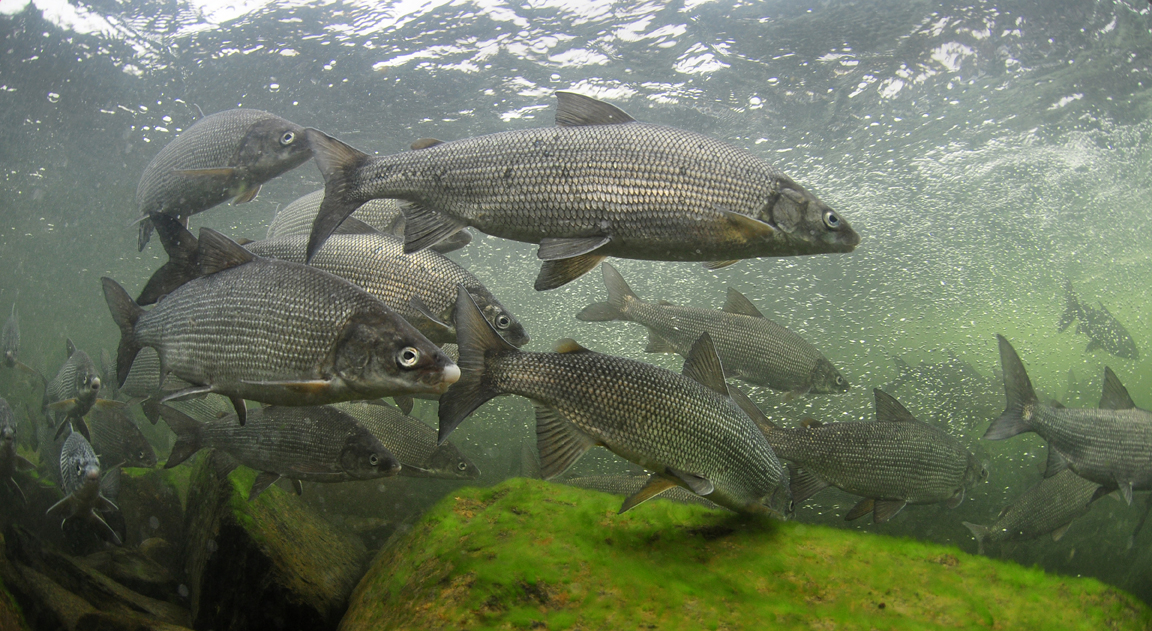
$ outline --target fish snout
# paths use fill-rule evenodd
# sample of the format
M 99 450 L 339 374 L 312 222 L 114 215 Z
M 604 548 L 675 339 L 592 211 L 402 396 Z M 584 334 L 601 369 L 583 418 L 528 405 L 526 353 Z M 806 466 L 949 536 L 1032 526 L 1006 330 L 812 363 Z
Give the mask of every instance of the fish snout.
M 100 477 L 100 470 L 99 466 L 95 465 L 87 465 L 84 469 L 83 474 L 85 479 L 89 481 L 94 481 L 98 482 Z

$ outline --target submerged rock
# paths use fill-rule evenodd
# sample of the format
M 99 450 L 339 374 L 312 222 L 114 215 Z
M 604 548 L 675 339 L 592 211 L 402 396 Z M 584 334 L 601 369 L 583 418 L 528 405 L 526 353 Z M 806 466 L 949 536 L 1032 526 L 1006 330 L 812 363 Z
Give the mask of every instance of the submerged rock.
M 692 506 L 653 502 L 618 516 L 618 497 L 522 478 L 484 489 L 461 489 L 437 505 L 413 529 L 380 551 L 352 596 L 340 630 L 382 629 L 535 628 L 547 629 L 800 628 L 870 629 L 938 625 L 960 628 L 1144 629 L 1152 623 L 1152 611 L 1130 595 L 1095 580 L 1049 575 L 1040 571 L 969 555 L 955 548 L 818 526 L 746 518 Z
M 367 552 L 360 540 L 335 528 L 294 495 L 272 486 L 250 503 L 247 498 L 256 473 L 243 467 L 224 474 L 230 465 L 216 452 L 199 459 L 192 472 L 187 502 L 185 529 L 188 538 L 182 558 L 195 628 L 216 630 L 275 629 L 281 631 L 334 629 L 343 614 L 348 597 L 362 573 Z

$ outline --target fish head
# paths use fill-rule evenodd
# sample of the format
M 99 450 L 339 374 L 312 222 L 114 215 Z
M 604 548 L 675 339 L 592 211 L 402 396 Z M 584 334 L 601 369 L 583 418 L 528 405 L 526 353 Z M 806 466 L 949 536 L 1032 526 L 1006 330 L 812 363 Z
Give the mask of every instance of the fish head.
M 312 153 L 304 128 L 284 119 L 274 116 L 267 116 L 249 126 L 246 135 L 237 151 L 235 163 L 259 181 L 264 181 L 290 170 L 302 164 L 312 157 Z
M 75 373 L 75 393 L 78 400 L 89 402 L 94 402 L 98 396 L 101 386 L 101 378 L 98 370 L 87 354 L 78 350 L 69 361 L 75 360 L 77 364 L 77 369 Z
M 0 398 L 0 435 L 5 440 L 12 440 L 15 434 L 15 417 L 9 405 L 5 399 Z
M 147 441 L 142 434 L 132 434 L 128 444 L 123 449 L 126 460 L 122 466 L 128 467 L 149 468 L 154 468 L 157 464 L 157 457 L 153 448 Z
M 481 473 L 478 467 L 465 456 L 452 444 L 447 442 L 438 447 L 420 467 L 432 477 L 449 479 L 472 480 L 477 479 Z
M 398 316 L 355 321 L 348 323 L 337 345 L 334 366 L 335 374 L 353 390 L 370 398 L 412 393 L 441 394 L 460 377 L 460 370 L 443 351 Z
M 483 316 L 502 338 L 514 346 L 520 347 L 527 343 L 530 339 L 522 324 L 486 290 L 468 290 L 469 294 L 480 310 Z
M 977 483 L 983 482 L 987 480 L 989 475 L 989 462 L 987 458 L 977 456 L 969 453 L 968 458 L 968 464 L 964 476 L 963 483 L 964 487 L 970 487 Z
M 859 244 L 860 237 L 843 217 L 807 190 L 787 177 L 782 176 L 775 184 L 772 196 L 757 218 L 784 233 L 794 246 L 804 253 L 849 252 Z
M 826 394 L 846 392 L 849 389 L 850 385 L 847 381 L 831 363 L 825 358 L 821 357 L 816 363 L 811 376 L 811 391 L 815 393 Z
M 366 430 L 351 433 L 346 440 L 338 459 L 340 469 L 354 479 L 370 479 L 395 475 L 401 470 L 401 464 L 380 442 Z
M 760 512 L 766 512 L 774 517 L 786 521 L 794 515 L 795 508 L 788 478 L 788 474 L 785 469 L 781 482 L 769 493 L 760 499 L 759 504 Z

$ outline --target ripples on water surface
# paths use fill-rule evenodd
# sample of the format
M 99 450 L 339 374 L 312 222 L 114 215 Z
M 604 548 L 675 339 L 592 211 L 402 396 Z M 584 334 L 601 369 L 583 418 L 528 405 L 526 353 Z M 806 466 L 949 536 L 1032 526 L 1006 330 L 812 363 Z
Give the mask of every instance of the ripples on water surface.
M 263 108 L 381 154 L 402 151 L 418 137 L 452 139 L 553 123 L 555 89 L 569 89 L 609 100 L 641 120 L 683 127 L 727 140 L 769 159 L 848 218 L 864 239 L 854 254 L 745 262 L 711 273 L 694 264 L 615 261 L 641 298 L 720 307 L 726 284 L 740 289 L 767 314 L 810 339 L 856 386 L 848 395 L 786 402 L 767 390 L 752 394 L 772 417 L 791 423 L 808 414 L 827 421 L 872 418 L 871 389 L 895 378 L 893 359 L 940 361 L 951 353 L 991 378 L 997 373 L 996 331 L 1014 340 L 1039 390 L 1077 407 L 1096 404 L 1103 364 L 1112 365 L 1140 407 L 1152 407 L 1149 246 L 1150 22 L 1147 2 L 1048 1 L 943 5 L 925 2 L 526 2 L 89 2 L 0 0 L 0 194 L 3 309 L 19 295 L 27 357 L 42 369 L 56 370 L 65 336 L 112 349 L 116 332 L 100 295 L 98 277 L 106 274 L 137 288 L 164 257 L 157 244 L 136 254 L 133 198 L 139 174 L 158 149 L 204 113 L 240 106 Z M 645 333 L 636 325 L 578 323 L 574 312 L 605 295 L 597 272 L 552 293 L 530 290 L 538 265 L 531 246 L 481 236 L 456 256 L 526 323 L 537 351 L 568 335 L 592 348 L 679 368 L 680 359 L 642 354 Z M 993 476 L 957 511 L 917 506 L 880 530 L 973 547 L 960 519 L 988 523 L 1003 503 L 1037 480 L 1044 450 L 1036 437 L 976 444 L 1004 395 L 991 391 L 991 408 L 907 384 L 894 393 L 919 417 L 940 422 L 993 457 Z M 1152 589 L 1148 536 L 1131 556 L 1122 551 L 1138 512 L 1106 499 L 1058 545 L 1043 541 L 1021 547 L 1017 559 L 1064 571 L 1100 575 L 1149 599 Z M 494 483 L 518 456 L 518 440 L 529 437 L 530 405 L 503 398 L 466 422 L 456 436 Z M 1138 362 L 1085 351 L 1086 337 L 1057 330 L 1064 278 L 1074 281 L 1086 303 L 1104 302 L 1144 350 Z M 323 185 L 316 168 L 308 165 L 268 184 L 252 205 L 220 207 L 193 219 L 241 237 L 259 238 L 278 206 Z M 850 501 L 828 493 L 801 517 L 835 522 Z

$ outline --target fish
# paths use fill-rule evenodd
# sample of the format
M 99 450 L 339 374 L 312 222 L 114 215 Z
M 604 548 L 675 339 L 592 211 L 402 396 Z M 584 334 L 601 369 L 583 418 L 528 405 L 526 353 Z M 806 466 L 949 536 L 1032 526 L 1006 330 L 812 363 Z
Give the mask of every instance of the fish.
M 1047 441 L 1049 450 L 1045 476 L 1051 476 L 1066 468 L 1110 490 L 1119 490 L 1126 503 L 1131 505 L 1134 490 L 1152 490 L 1152 413 L 1136 407 L 1127 390 L 1109 367 L 1105 367 L 1102 394 L 1098 408 L 1065 408 L 1044 404 L 1038 399 L 1020 357 L 1006 338 L 997 334 L 1007 402 L 1005 411 L 991 423 L 983 437 L 987 440 L 1002 440 L 1026 432 L 1034 432 Z
M 649 481 L 649 476 L 641 475 L 593 475 L 562 478 L 555 480 L 565 485 L 616 495 L 629 497 L 638 494 Z M 727 510 L 705 498 L 680 487 L 673 487 L 660 494 L 657 499 L 664 499 L 678 503 L 701 506 L 712 509 Z
M 0 480 L 5 480 L 26 504 L 26 497 L 14 477 L 16 471 L 31 471 L 35 469 L 35 465 L 16 452 L 15 442 L 16 432 L 16 421 L 14 413 L 6 400 L 0 396 Z
M 616 269 L 607 262 L 601 265 L 609 302 L 591 304 L 577 314 L 577 319 L 588 322 L 621 320 L 637 322 L 648 328 L 650 336 L 646 352 L 675 352 L 685 357 L 702 332 L 709 332 L 724 367 L 726 375 L 749 383 L 787 392 L 793 395 L 840 393 L 847 391 L 850 385 L 835 367 L 813 346 L 800 336 L 764 316 L 744 295 L 732 288 L 728 289 L 727 301 L 722 311 L 676 306 L 666 302 L 650 303 L 639 299 Z
M 325 183 L 325 197 L 310 234 L 307 255 L 309 261 L 343 220 L 370 198 L 392 198 L 405 200 L 405 252 L 417 252 L 468 226 L 493 236 L 540 245 L 536 256 L 544 262 L 534 286 L 539 291 L 557 288 L 588 272 L 608 256 L 665 261 L 708 261 L 715 269 L 745 258 L 851 252 L 861 240 L 845 218 L 762 158 L 722 141 L 676 128 L 638 122 L 617 107 L 576 93 L 558 92 L 557 127 L 508 131 L 450 142 L 419 140 L 409 152 L 375 158 L 313 128 L 306 132 Z
M 473 480 L 479 478 L 481 471 L 453 443 L 447 442 L 437 445 L 437 431 L 421 420 L 412 417 L 387 404 L 372 404 L 363 402 L 334 403 L 335 408 L 353 417 L 384 445 L 401 462 L 400 476 L 464 480 Z
M 187 218 L 231 199 L 237 204 L 250 201 L 255 198 L 262 184 L 308 161 L 312 154 L 303 128 L 278 116 L 257 109 L 233 109 L 203 117 L 161 149 L 142 172 L 135 198 L 140 217 L 138 245 L 141 252 L 147 244 L 152 231 L 151 216 L 157 214 L 170 215 L 187 225 Z
M 734 511 L 787 517 L 792 510 L 786 472 L 749 413 L 731 395 L 708 333 L 702 334 L 679 374 L 642 362 L 594 352 L 569 339 L 560 340 L 554 353 L 523 352 L 504 341 L 484 318 L 465 290 L 458 290 L 457 325 L 462 378 L 441 397 L 439 405 L 439 438 L 441 442 L 480 405 L 498 395 L 515 394 L 532 400 L 536 410 L 537 441 L 543 479 L 552 479 L 565 471 L 596 444 L 654 473 L 642 490 L 625 501 L 621 513 L 678 485 Z
M 108 407 L 123 407 L 124 403 L 100 399 L 101 379 L 95 365 L 87 353 L 77 349 L 71 339 L 66 339 L 67 359 L 53 379 L 47 383 L 42 401 L 42 414 L 49 414 L 52 421 L 57 424 L 56 437 L 60 437 L 63 433 L 64 427 L 70 423 L 74 429 L 80 432 L 90 441 L 91 435 L 83 417 L 95 406 Z
M 0 347 L 3 353 L 3 365 L 10 368 L 17 368 L 32 375 L 39 377 L 41 381 L 46 382 L 40 372 L 19 361 L 20 334 L 19 319 L 16 303 L 13 303 L 10 315 L 6 320 L 0 332 Z
M 320 189 L 296 199 L 277 212 L 267 230 L 266 239 L 272 239 L 283 236 L 308 235 L 324 197 L 324 189 Z M 375 199 L 364 203 L 350 216 L 382 233 L 402 237 L 405 223 L 400 201 L 393 199 Z M 468 230 L 463 229 L 429 248 L 444 254 L 461 249 L 471 242 L 472 236 Z
M 175 468 L 202 448 L 212 448 L 227 453 L 239 463 L 259 472 L 249 494 L 250 502 L 281 477 L 291 480 L 297 493 L 301 492 L 301 481 L 327 483 L 374 479 L 395 475 L 401 471 L 401 464 L 373 435 L 352 417 L 329 406 L 297 407 L 268 407 L 250 411 L 247 423 L 240 427 L 232 417 L 202 424 L 175 409 L 162 405 L 159 413 L 177 437 L 164 468 Z
M 872 422 L 846 422 L 822 423 L 810 420 L 795 428 L 781 428 L 769 423 L 761 425 L 769 443 L 781 459 L 790 462 L 793 500 L 799 503 L 831 485 L 864 498 L 847 513 L 845 519 L 851 521 L 872 513 L 875 524 L 886 523 L 908 504 L 926 504 L 944 502 L 952 509 L 964 500 L 966 489 L 988 478 L 987 466 L 950 435 L 916 418 L 894 398 L 879 389 L 874 389 L 876 419 Z
M 146 346 L 157 349 L 164 374 L 171 372 L 194 386 L 164 395 L 161 401 L 207 393 L 226 395 L 233 403 L 240 423 L 246 421 L 244 398 L 274 405 L 304 406 L 405 394 L 441 393 L 459 377 L 459 369 L 438 348 L 404 320 L 366 292 L 348 282 L 310 266 L 257 257 L 219 233 L 203 227 L 200 234 L 200 261 L 205 275 L 181 285 L 153 308 L 145 312 L 113 279 L 101 278 L 107 304 L 122 336 L 117 353 L 117 378 L 122 387 L 138 351 Z
M 75 518 L 84 520 L 100 531 L 103 536 L 118 545 L 122 545 L 122 539 L 98 513 L 118 510 L 117 506 L 105 496 L 102 487 L 101 469 L 99 460 L 88 441 L 79 432 L 71 432 L 65 440 L 59 456 L 61 487 L 64 497 L 47 510 L 47 515 L 65 511 L 64 521 Z
M 456 341 L 453 321 L 457 286 L 464 286 L 482 308 L 486 317 L 510 343 L 520 346 L 528 342 L 529 337 L 518 319 L 474 276 L 458 264 L 440 253 L 431 250 L 405 255 L 399 238 L 377 232 L 366 225 L 364 233 L 333 235 L 311 262 L 311 266 L 344 279 L 363 289 L 403 317 L 436 345 Z M 170 259 L 152 276 L 136 301 L 141 305 L 150 304 L 200 274 L 198 240 L 174 220 L 156 220 L 157 231 Z M 303 264 L 307 237 L 302 234 L 245 243 L 244 248 L 258 256 Z
M 1099 310 L 1080 302 L 1077 297 L 1070 281 L 1066 280 L 1064 285 L 1066 302 L 1066 306 L 1058 325 L 1058 332 L 1063 332 L 1073 321 L 1077 321 L 1076 333 L 1086 335 L 1090 340 L 1085 350 L 1091 352 L 1097 349 L 1102 349 L 1111 354 L 1118 357 L 1135 360 L 1139 358 L 1139 350 L 1127 330 L 1107 309 L 1101 302 Z
M 157 463 L 157 458 L 154 450 L 135 422 L 120 410 L 112 409 L 105 410 L 93 409 L 88 418 L 88 424 L 92 434 L 91 445 L 104 463 L 119 467 L 153 468 Z
M 171 374 L 166 375 L 161 384 L 161 365 L 158 353 L 153 348 L 145 347 L 136 356 L 122 385 L 117 388 L 120 395 L 136 399 L 144 399 L 162 392 L 170 392 L 193 387 L 193 384 L 180 379 Z M 105 372 L 111 377 L 111 381 L 117 381 L 117 365 L 113 362 L 110 370 Z
M 1054 541 L 1060 541 L 1075 519 L 1088 513 L 1091 502 L 1098 498 L 1099 484 L 1080 477 L 1070 470 L 1066 470 L 1047 478 L 1022 493 L 1017 499 L 1001 511 L 992 525 L 986 526 L 962 521 L 977 540 L 979 554 L 984 554 L 984 544 L 1005 541 L 1031 540 L 1050 533 Z

